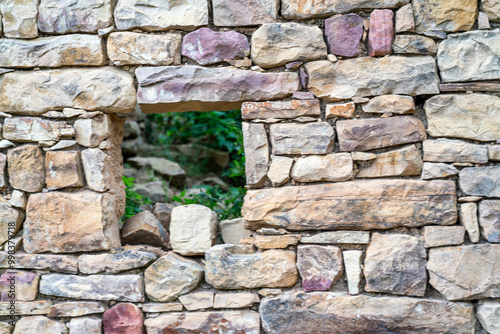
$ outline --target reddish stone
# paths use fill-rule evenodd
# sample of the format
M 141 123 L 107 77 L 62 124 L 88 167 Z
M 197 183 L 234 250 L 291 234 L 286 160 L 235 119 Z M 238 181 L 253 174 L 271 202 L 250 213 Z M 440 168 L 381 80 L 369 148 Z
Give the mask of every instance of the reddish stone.
M 249 55 L 250 49 L 248 39 L 246 36 L 235 31 L 221 32 L 216 32 L 208 28 L 202 28 L 186 35 L 183 40 L 182 47 L 182 55 L 190 58 L 202 65 L 213 64 L 221 62 L 227 59 L 231 60 L 244 57 Z
M 330 53 L 340 56 L 351 57 L 358 55 L 359 51 L 359 44 L 363 34 L 363 20 L 358 14 L 351 13 L 351 14 L 335 16 L 326 20 L 325 21 L 325 32 Z
M 382 10 L 375 10 L 371 13 L 370 18 L 370 27 L 368 39 L 368 50 L 370 56 L 382 56 L 386 55 L 391 54 L 392 50 L 393 32 L 393 18 L 394 14 L 391 10 L 386 9 Z
M 103 313 L 103 325 L 105 334 L 144 334 L 143 324 L 144 318 L 140 309 L 136 305 L 129 303 L 120 303 Z

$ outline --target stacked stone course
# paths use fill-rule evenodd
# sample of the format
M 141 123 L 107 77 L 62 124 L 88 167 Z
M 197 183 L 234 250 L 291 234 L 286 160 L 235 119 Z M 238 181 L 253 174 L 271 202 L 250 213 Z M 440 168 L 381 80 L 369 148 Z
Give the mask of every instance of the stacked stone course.
M 157 333 L 500 333 L 500 2 L 496 0 L 344 0 L 322 1 L 290 0 L 97 0 L 0 0 L 0 224 L 0 333 L 30 334 Z M 119 224 L 125 202 L 121 150 L 125 114 L 133 110 L 148 113 L 223 110 L 242 108 L 248 191 L 240 219 L 219 222 L 214 212 L 200 205 L 154 207 Z M 10 323 L 10 277 L 16 277 L 15 326 Z M 136 164 L 156 164 L 138 157 Z

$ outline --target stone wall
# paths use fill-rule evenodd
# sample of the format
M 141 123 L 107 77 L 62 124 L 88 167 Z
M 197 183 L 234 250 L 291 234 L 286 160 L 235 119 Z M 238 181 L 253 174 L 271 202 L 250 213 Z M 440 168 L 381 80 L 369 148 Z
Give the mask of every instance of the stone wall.
M 500 4 L 499 0 L 365 0 L 361 1 L 249 0 L 116 0 L 1 0 L 0 5 L 0 191 L 0 241 L 4 250 L 0 254 L 0 333 L 32 334 L 155 333 L 500 333 Z M 178 206 L 158 205 L 119 224 L 124 205 L 120 145 L 123 135 L 123 115 L 138 107 L 146 113 L 242 109 L 248 191 L 241 219 L 219 222 L 214 212 L 200 205 Z

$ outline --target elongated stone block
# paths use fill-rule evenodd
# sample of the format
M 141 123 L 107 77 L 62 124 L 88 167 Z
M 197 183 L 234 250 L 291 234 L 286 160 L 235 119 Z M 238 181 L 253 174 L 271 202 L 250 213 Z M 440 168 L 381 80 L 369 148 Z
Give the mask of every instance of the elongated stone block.
M 141 67 L 136 70 L 136 75 L 139 82 L 138 101 L 144 113 L 195 111 L 228 110 L 239 109 L 243 101 L 263 101 L 283 98 L 298 90 L 300 85 L 298 75 L 292 72 L 282 73 L 262 73 L 251 71 L 239 70 L 225 67 L 221 68 L 206 68 L 198 66 L 187 65 L 187 66 L 153 67 Z
M 270 127 L 270 137 L 272 149 L 272 153 L 276 155 L 297 154 L 324 154 L 328 153 L 332 150 L 334 143 L 335 132 L 332 127 L 326 122 L 314 122 L 310 123 L 292 123 L 272 124 Z
M 368 50 L 370 56 L 384 56 L 392 53 L 392 44 L 394 32 L 393 19 L 394 15 L 393 11 L 386 9 L 381 10 L 376 10 L 371 13 L 370 18 L 370 27 L 368 41 Z
M 279 227 L 291 230 L 316 230 L 323 229 L 330 230 L 350 228 L 358 230 L 387 229 L 401 226 L 414 227 L 433 224 L 440 225 L 452 225 L 457 221 L 456 195 L 454 181 L 387 180 L 362 180 L 339 183 L 288 187 L 260 190 L 248 190 L 242 210 L 246 223 L 246 228 L 254 230 L 264 227 Z
M 434 162 L 459 162 L 482 163 L 488 163 L 488 151 L 486 145 L 478 145 L 459 140 L 453 140 L 441 138 L 436 140 L 427 140 L 423 142 L 424 160 Z
M 13 267 L 16 269 L 30 269 L 47 270 L 57 272 L 76 274 L 78 273 L 78 261 L 77 257 L 68 255 L 37 254 L 30 254 L 19 252 L 12 256 L 14 262 Z M 0 252 L 0 268 L 4 269 L 10 267 L 9 258 L 9 254 L 6 252 Z
M 292 100 L 290 101 L 283 101 L 251 102 L 245 102 L 242 106 L 242 116 L 244 120 L 263 119 L 269 118 L 282 119 L 291 119 L 303 116 L 314 116 L 318 117 L 320 114 L 320 105 L 319 100 Z

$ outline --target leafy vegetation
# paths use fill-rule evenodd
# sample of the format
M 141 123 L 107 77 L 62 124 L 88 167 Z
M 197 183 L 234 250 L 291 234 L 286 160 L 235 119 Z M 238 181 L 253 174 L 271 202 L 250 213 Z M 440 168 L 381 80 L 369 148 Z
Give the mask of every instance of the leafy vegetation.
M 122 177 L 126 187 L 125 192 L 126 190 L 126 206 L 124 215 L 122 217 L 123 221 L 128 218 L 140 212 L 140 206 L 143 204 L 150 204 L 152 200 L 139 194 L 134 190 L 134 178 L 122 176 Z

